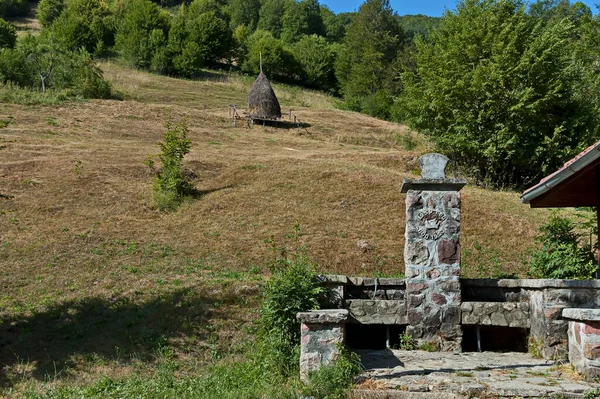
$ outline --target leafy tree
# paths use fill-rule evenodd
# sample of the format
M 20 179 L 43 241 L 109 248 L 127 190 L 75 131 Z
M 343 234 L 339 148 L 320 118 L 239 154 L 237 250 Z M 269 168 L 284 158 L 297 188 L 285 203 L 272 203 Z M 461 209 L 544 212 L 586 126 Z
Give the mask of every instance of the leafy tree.
M 60 64 L 66 61 L 64 49 L 59 46 L 54 40 L 45 40 L 29 35 L 23 42 L 22 49 L 27 55 L 26 61 L 31 65 L 33 70 L 39 78 L 39 82 L 42 92 L 46 92 L 47 82 L 54 72 L 55 68 Z
M 40 23 L 43 27 L 47 27 L 51 25 L 53 21 L 57 19 L 65 8 L 65 4 L 64 0 L 39 0 L 38 7 L 37 16 Z
M 238 25 L 235 29 L 233 33 L 233 45 L 232 54 L 237 64 L 238 65 L 242 65 L 246 58 L 248 51 L 247 44 L 248 38 L 251 33 L 249 28 L 245 25 Z
M 304 35 L 316 34 L 321 36 L 325 36 L 326 32 L 322 17 L 318 0 L 302 0 L 299 2 L 292 2 L 287 8 L 284 13 L 282 21 L 282 30 L 281 37 L 284 42 L 289 43 L 294 43 L 299 40 Z
M 209 11 L 196 15 L 191 15 L 187 22 L 187 31 L 188 33 L 187 42 L 196 43 L 200 49 L 200 54 L 206 64 L 216 64 L 220 59 L 228 57 L 232 47 L 233 41 L 232 34 L 229 29 L 227 21 L 219 17 L 219 15 L 213 11 Z M 190 15 L 193 10 L 190 6 Z
M 336 83 L 334 66 L 336 57 L 336 51 L 337 45 L 329 44 L 325 38 L 314 34 L 309 36 L 304 36 L 292 47 L 296 58 L 302 67 L 307 83 L 314 87 L 322 89 L 335 89 Z
M 216 3 L 203 0 L 196 0 L 188 7 L 182 5 L 177 16 L 173 20 L 169 34 L 169 51 L 173 58 L 173 67 L 176 73 L 190 77 L 196 76 L 201 72 L 201 68 L 207 65 L 214 65 L 222 59 L 230 58 L 233 46 L 233 37 L 223 13 L 217 11 Z
M 434 29 L 439 25 L 440 19 L 439 17 L 433 17 L 420 14 L 415 15 L 405 15 L 399 17 L 399 23 L 402 28 L 408 37 L 413 37 L 418 34 L 426 37 L 430 31 Z
M 537 0 L 537 1 L 529 5 L 528 13 L 535 18 L 548 22 L 552 21 L 556 22 L 562 19 L 567 18 L 575 23 L 581 19 L 591 17 L 592 15 L 590 8 L 581 2 L 576 2 L 571 4 L 569 0 Z
M 408 122 L 412 127 L 428 133 L 442 151 L 473 173 L 478 180 L 497 186 L 523 186 L 537 181 L 540 177 L 553 171 L 567 159 L 595 140 L 597 123 L 591 106 L 578 93 L 582 76 L 581 69 L 573 61 L 571 40 L 574 26 L 566 19 L 547 26 L 526 14 L 523 4 L 514 0 L 466 0 L 458 5 L 456 13 L 447 12 L 438 29 L 431 32 L 428 41 L 417 38 L 416 71 L 402 74 L 403 92 L 398 102 L 397 117 Z
M 5 19 L 0 18 L 0 48 L 14 48 L 16 41 L 16 28 L 11 24 L 4 20 Z
M 334 14 L 330 9 L 325 6 L 321 6 L 320 10 L 321 12 L 321 17 L 325 30 L 325 36 L 329 42 L 341 42 L 345 35 L 347 27 L 351 22 L 355 13 L 346 13 Z
M 149 68 L 155 53 L 158 49 L 151 43 L 152 31 L 157 30 L 161 30 L 165 36 L 168 34 L 169 26 L 169 16 L 156 5 L 149 0 L 132 0 L 127 5 L 124 11 L 122 21 L 120 21 L 115 39 L 117 48 L 125 60 L 133 66 L 144 68 Z
M 63 43 L 64 47 L 72 49 L 84 48 L 91 53 L 100 53 L 114 44 L 114 31 L 112 17 L 108 8 L 105 3 L 99 0 L 67 0 L 63 12 L 57 17 L 53 21 L 46 31 L 52 33 L 54 39 L 59 40 Z
M 59 41 L 53 40 L 52 36 L 38 36 L 26 35 L 19 41 L 14 49 L 0 49 L 0 82 L 5 83 L 9 81 L 23 87 L 40 88 L 44 93 L 48 90 L 60 90 L 70 96 L 78 96 L 88 98 L 112 98 L 112 90 L 110 84 L 103 79 L 102 73 L 85 49 L 74 51 L 64 48 Z
M 258 74 L 260 67 L 260 56 L 262 53 L 263 70 L 267 73 L 269 77 L 284 80 L 299 80 L 301 69 L 292 52 L 285 46 L 281 40 L 277 39 L 269 32 L 258 30 L 248 38 L 248 54 L 247 58 L 242 66 L 242 71 L 254 74 Z
M 260 17 L 261 1 L 259 0 L 231 0 L 230 7 L 231 29 L 234 30 L 240 25 L 244 25 L 251 31 L 256 29 Z
M 347 30 L 336 66 L 336 74 L 339 80 L 347 105 L 352 109 L 359 111 L 365 111 L 363 103 L 383 89 L 389 93 L 384 98 L 391 98 L 391 86 L 389 80 L 392 65 L 404 43 L 404 34 L 398 22 L 397 16 L 392 9 L 388 0 L 367 0 L 360 8 Z
M 287 8 L 295 2 L 295 0 L 263 0 L 259 15 L 258 29 L 269 32 L 276 38 L 280 37 L 282 30 L 282 19 Z

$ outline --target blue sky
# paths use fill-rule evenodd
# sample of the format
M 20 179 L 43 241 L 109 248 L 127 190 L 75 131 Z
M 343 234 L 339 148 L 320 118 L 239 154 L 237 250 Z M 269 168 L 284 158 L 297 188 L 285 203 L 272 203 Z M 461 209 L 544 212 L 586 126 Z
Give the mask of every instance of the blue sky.
M 411 14 L 423 14 L 433 16 L 441 16 L 446 8 L 453 10 L 456 4 L 456 0 L 419 0 L 415 1 L 401 0 L 391 0 L 391 4 L 394 10 L 400 15 Z M 320 0 L 320 3 L 326 5 L 333 11 L 337 13 L 342 12 L 348 12 L 357 10 L 364 0 Z M 597 0 L 583 0 L 583 3 L 587 4 L 596 15 L 595 3 L 600 2 Z

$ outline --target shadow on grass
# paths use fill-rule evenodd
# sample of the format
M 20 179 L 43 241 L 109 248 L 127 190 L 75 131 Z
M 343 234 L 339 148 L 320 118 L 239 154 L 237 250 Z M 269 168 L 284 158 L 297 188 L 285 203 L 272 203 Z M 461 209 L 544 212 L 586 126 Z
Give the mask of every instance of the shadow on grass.
M 0 327 L 0 387 L 9 387 L 15 383 L 9 371 L 13 366 L 24 365 L 30 369 L 29 376 L 39 380 L 60 377 L 60 371 L 75 366 L 77 358 L 110 360 L 128 364 L 134 359 L 150 361 L 154 359 L 158 349 L 166 345 L 168 339 L 193 335 L 195 341 L 208 340 L 212 330 L 209 320 L 232 317 L 220 307 L 236 303 L 235 295 L 219 294 L 208 296 L 186 288 L 140 303 L 135 303 L 125 297 L 114 299 L 86 298 L 81 300 L 65 302 L 30 316 L 19 316 L 2 320 Z
M 313 126 L 309 123 L 297 122 L 288 121 L 284 120 L 255 120 L 252 125 L 261 126 L 266 126 L 283 129 L 287 130 L 298 129 L 305 129 Z
M 237 186 L 234 184 L 230 184 L 230 185 L 219 187 L 218 188 L 201 190 L 194 188 L 192 188 L 188 194 L 191 198 L 197 199 L 209 194 L 223 190 L 233 188 Z

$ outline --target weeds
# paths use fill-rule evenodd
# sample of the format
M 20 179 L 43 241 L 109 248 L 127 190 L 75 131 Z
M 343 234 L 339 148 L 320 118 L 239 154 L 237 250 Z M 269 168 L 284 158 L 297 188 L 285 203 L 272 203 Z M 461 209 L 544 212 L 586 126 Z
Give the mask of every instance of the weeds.
M 308 384 L 303 390 L 303 394 L 307 396 L 312 396 L 316 398 L 325 398 L 332 399 L 343 398 L 348 388 L 353 382 L 354 377 L 362 371 L 362 367 L 360 363 L 360 357 L 343 346 L 340 346 L 338 356 L 330 365 L 323 367 L 310 375 Z
M 413 350 L 417 349 L 417 342 L 412 336 L 405 332 L 400 335 L 400 340 L 399 349 L 404 350 Z

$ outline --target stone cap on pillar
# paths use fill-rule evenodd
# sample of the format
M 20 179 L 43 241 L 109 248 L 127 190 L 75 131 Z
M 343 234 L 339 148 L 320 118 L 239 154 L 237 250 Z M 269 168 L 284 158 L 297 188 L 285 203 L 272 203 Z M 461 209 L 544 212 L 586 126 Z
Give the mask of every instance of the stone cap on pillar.
M 349 313 L 347 309 L 327 309 L 323 310 L 316 310 L 308 312 L 303 312 L 297 313 L 297 320 L 304 324 L 337 324 L 345 322 L 349 318 Z
M 600 309 L 573 308 L 565 308 L 562 312 L 563 318 L 582 321 L 600 321 Z
M 462 179 L 454 179 L 446 178 L 445 174 L 445 170 L 449 159 L 444 155 L 436 153 L 431 153 L 423 155 L 419 159 L 419 163 L 421 167 L 422 179 L 404 179 L 401 189 L 402 194 L 410 190 L 427 191 L 459 191 L 466 184 L 466 180 Z

